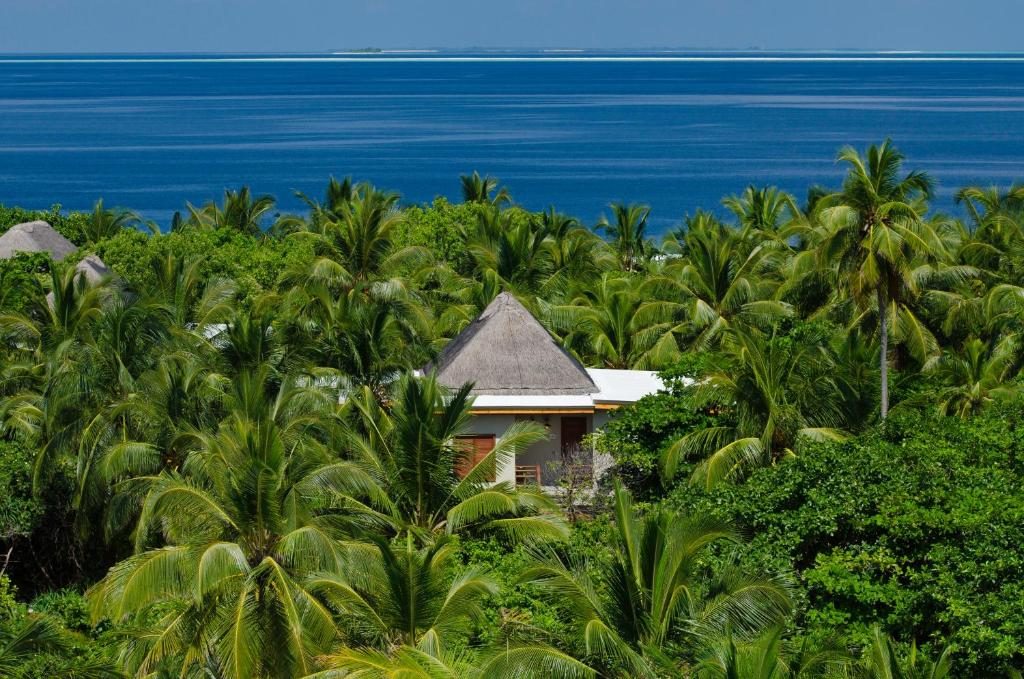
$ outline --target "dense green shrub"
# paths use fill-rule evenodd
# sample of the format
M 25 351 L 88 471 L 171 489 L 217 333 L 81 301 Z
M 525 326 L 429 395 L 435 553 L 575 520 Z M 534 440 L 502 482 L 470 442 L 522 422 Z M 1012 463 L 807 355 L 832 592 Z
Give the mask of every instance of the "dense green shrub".
M 251 236 L 232 229 L 204 229 L 187 227 L 178 231 L 152 236 L 136 230 L 127 229 L 98 245 L 95 251 L 116 274 L 135 287 L 144 288 L 153 281 L 152 260 L 172 254 L 182 260 L 201 259 L 203 263 L 202 271 L 207 278 L 226 278 L 234 281 L 243 300 L 252 299 L 264 292 L 273 291 L 282 273 L 290 267 L 299 266 L 311 260 L 312 252 L 308 243 L 297 239 L 275 239 Z
M 646 397 L 617 411 L 599 435 L 598 447 L 614 458 L 614 472 L 639 498 L 648 498 L 661 489 L 659 459 L 664 449 L 683 434 L 695 428 L 709 426 L 715 418 L 707 414 L 695 412 L 684 404 L 680 396 L 688 380 L 702 368 L 705 359 L 696 355 L 687 355 L 684 360 L 672 368 L 661 373 L 666 389 L 662 392 Z
M 799 577 L 803 606 L 796 623 L 808 634 L 822 639 L 840 631 L 856 642 L 866 640 L 872 623 L 880 623 L 898 639 L 940 645 L 944 638 L 952 644 L 960 669 L 970 676 L 1002 676 L 1008 666 L 1024 661 L 1024 556 L 1020 549 L 1024 541 L 1024 432 L 1020 428 L 1024 406 L 1017 404 L 968 421 L 916 413 L 894 414 L 885 426 L 843 443 L 803 445 L 794 460 L 756 472 L 742 485 L 725 485 L 709 492 L 686 484 L 675 489 L 667 501 L 670 505 L 734 520 L 752 535 L 744 560 L 765 571 L 792 568 Z
M 52 263 L 47 253 L 18 253 L 10 259 L 0 259 L 0 309 L 4 312 L 22 312 L 26 310 L 30 301 L 38 295 L 40 275 L 48 272 Z
M 33 494 L 32 483 L 32 474 L 34 454 L 29 448 L 18 442 L 0 440 L 0 546 L 10 543 L 14 538 L 29 536 L 36 528 L 44 510 L 42 502 Z M 0 567 L 6 566 L 3 548 L 0 552 Z

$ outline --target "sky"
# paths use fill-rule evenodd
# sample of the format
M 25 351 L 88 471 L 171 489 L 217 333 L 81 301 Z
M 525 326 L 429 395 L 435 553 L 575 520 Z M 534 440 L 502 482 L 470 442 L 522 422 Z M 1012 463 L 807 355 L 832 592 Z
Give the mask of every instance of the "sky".
M 627 48 L 656 47 L 799 49 L 843 48 L 954 51 L 1024 51 L 1021 29 L 1024 18 L 1023 0 L 750 0 L 123 0 L 0 0 L 0 52 L 318 52 L 366 47 L 393 48 L 517 47 L 522 48 Z

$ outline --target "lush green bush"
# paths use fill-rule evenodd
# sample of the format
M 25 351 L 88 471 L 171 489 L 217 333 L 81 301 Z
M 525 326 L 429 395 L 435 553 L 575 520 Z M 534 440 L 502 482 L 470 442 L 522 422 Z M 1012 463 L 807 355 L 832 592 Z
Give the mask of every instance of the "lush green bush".
M 143 288 L 152 283 L 154 275 L 151 266 L 154 257 L 161 258 L 171 254 L 182 260 L 201 259 L 203 263 L 202 271 L 209 278 L 226 278 L 234 281 L 242 299 L 251 299 L 264 292 L 273 291 L 282 273 L 290 267 L 299 267 L 312 259 L 312 251 L 308 243 L 295 239 L 277 239 L 251 236 L 232 229 L 204 229 L 187 227 L 178 231 L 157 235 L 149 235 L 133 229 L 125 229 L 115 237 L 102 242 L 96 248 L 96 253 L 119 276 L 137 288 Z
M 687 381 L 700 371 L 706 359 L 696 355 L 687 355 L 682 362 L 660 374 L 666 386 L 665 391 L 646 397 L 617 411 L 599 436 L 598 447 L 615 459 L 613 473 L 619 478 L 640 498 L 649 498 L 662 488 L 659 466 L 659 460 L 664 449 L 682 435 L 695 428 L 710 426 L 714 419 L 711 415 L 695 412 L 683 403 L 679 396 Z
M 16 538 L 29 536 L 35 530 L 44 511 L 43 503 L 33 494 L 32 483 L 32 476 L 34 453 L 21 443 L 0 440 L 0 541 L 0 545 L 9 544 Z M 6 567 L 4 555 L 5 549 L 0 551 L 0 567 Z
M 747 530 L 752 538 L 743 558 L 761 570 L 794 569 L 801 582 L 803 605 L 796 624 L 808 634 L 822 639 L 841 631 L 855 642 L 867 640 L 871 624 L 880 623 L 898 639 L 941 645 L 943 638 L 952 644 L 959 668 L 970 676 L 1003 676 L 1007 667 L 1024 661 L 1024 555 L 1019 547 L 1024 543 L 1024 432 L 1021 427 L 1024 406 L 1017 404 L 968 421 L 916 413 L 894 414 L 884 427 L 842 443 L 802 445 L 795 460 L 757 471 L 742 485 L 725 485 L 709 492 L 685 484 L 672 492 L 668 504 L 733 520 Z
M 481 207 L 474 204 L 451 204 L 444 197 L 439 197 L 429 206 L 411 206 L 404 210 L 402 219 L 396 228 L 395 243 L 400 247 L 425 247 L 440 259 L 448 262 L 458 271 L 468 271 L 471 260 L 467 251 L 464 235 L 465 230 L 475 224 Z
M 18 253 L 10 259 L 0 259 L 0 309 L 4 312 L 22 312 L 26 310 L 29 301 L 38 295 L 40 275 L 48 272 L 52 263 L 48 253 Z

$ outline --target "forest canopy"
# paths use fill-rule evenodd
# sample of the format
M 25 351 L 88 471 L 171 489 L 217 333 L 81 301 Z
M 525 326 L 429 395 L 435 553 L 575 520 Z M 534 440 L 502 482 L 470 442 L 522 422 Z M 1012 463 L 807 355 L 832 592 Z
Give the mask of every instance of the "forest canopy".
M 100 201 L 86 213 L 0 208 L 0 233 L 22 222 L 43 219 L 80 249 L 62 262 L 30 252 L 0 262 L 0 675 L 16 677 L 871 677 L 1008 677 L 1024 665 L 1024 456 L 1021 331 L 1024 326 L 1024 187 L 966 187 L 957 192 L 956 215 L 930 209 L 935 184 L 888 143 L 838 153 L 845 180 L 801 197 L 758 185 L 693 212 L 663 237 L 650 233 L 648 205 L 611 204 L 599 224 L 587 224 L 555 210 L 524 210 L 495 178 L 474 173 L 461 177 L 462 201 L 403 206 L 397 193 L 333 178 L 302 214 L 280 213 L 273 197 L 233 188 L 218 202 L 186 207 L 162 228 Z M 539 487 L 489 484 L 496 463 L 545 435 L 523 423 L 469 471 L 456 442 L 471 417 L 471 385 L 451 391 L 418 371 L 502 291 L 514 294 L 568 352 L 590 367 L 660 371 L 666 390 L 621 409 L 593 442 L 614 464 L 578 508 Z M 75 267 L 88 254 L 99 256 L 113 274 L 93 281 Z

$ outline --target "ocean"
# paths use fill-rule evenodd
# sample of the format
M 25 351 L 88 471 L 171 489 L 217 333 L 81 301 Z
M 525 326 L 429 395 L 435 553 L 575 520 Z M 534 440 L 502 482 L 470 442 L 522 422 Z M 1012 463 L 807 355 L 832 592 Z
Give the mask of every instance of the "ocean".
M 188 202 L 199 205 L 243 184 L 277 197 L 282 211 L 300 211 L 296 189 L 319 197 L 328 176 L 352 176 L 401 193 L 404 203 L 420 203 L 441 195 L 459 198 L 459 175 L 476 171 L 498 176 L 519 204 L 534 210 L 553 205 L 592 224 L 613 200 L 650 204 L 655 231 L 664 231 L 698 208 L 720 209 L 720 199 L 751 184 L 779 186 L 803 199 L 810 184 L 837 185 L 843 175 L 835 154 L 846 143 L 861 148 L 889 137 L 908 155 L 909 167 L 929 171 L 938 181 L 935 208 L 955 212 L 954 192 L 964 184 L 1007 185 L 1024 178 L 1024 56 L 983 54 L 689 52 L 565 52 L 407 53 L 311 55 L 90 55 L 0 56 L 0 204 L 38 208 L 58 203 L 69 209 L 88 209 L 98 197 L 164 224 Z

